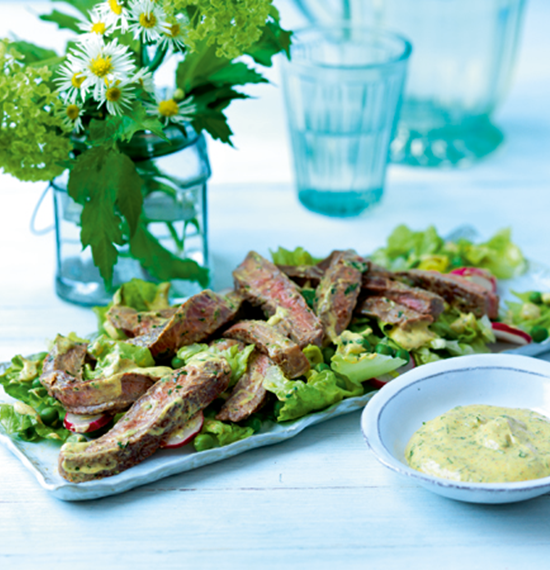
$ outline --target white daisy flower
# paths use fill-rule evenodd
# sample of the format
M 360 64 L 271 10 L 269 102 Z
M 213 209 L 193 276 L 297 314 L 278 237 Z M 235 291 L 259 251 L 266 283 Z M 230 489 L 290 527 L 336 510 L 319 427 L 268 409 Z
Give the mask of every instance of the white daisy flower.
M 83 130 L 82 120 L 81 118 L 83 111 L 82 106 L 79 105 L 73 102 L 68 101 L 67 104 L 59 106 L 55 112 L 57 116 L 61 118 L 63 126 L 69 131 L 73 131 L 77 133 Z
M 193 97 L 191 96 L 183 100 L 176 100 L 174 97 L 165 99 L 157 98 L 155 103 L 145 103 L 146 110 L 150 115 L 155 115 L 163 122 L 165 126 L 170 123 L 183 124 L 190 121 L 196 111 L 196 106 L 193 102 Z
M 185 41 L 187 34 L 186 29 L 182 21 L 175 20 L 174 22 L 166 22 L 162 32 L 160 45 L 172 48 L 174 51 L 186 49 Z
M 76 101 L 79 95 L 84 99 L 85 91 L 82 86 L 86 78 L 85 74 L 83 72 L 83 66 L 70 61 L 68 61 L 59 68 L 58 75 L 55 80 L 58 85 L 58 90 L 63 93 L 65 93 L 66 98 L 72 102 Z
M 129 24 L 128 20 L 129 12 L 125 5 L 127 3 L 122 0 L 107 0 L 97 7 L 100 14 L 106 19 L 106 23 L 110 26 L 117 27 L 124 33 L 128 30 Z
M 124 111 L 130 109 L 132 105 L 132 101 L 135 99 L 134 86 L 128 82 L 124 82 L 117 80 L 107 84 L 100 101 L 100 104 L 105 104 L 109 113 L 113 115 L 122 115 Z
M 88 39 L 95 36 L 104 36 L 111 31 L 112 27 L 108 22 L 106 15 L 97 7 L 92 10 L 89 13 L 91 21 L 79 24 L 79 28 L 87 33 L 80 35 L 80 39 Z
M 164 11 L 160 6 L 149 0 L 139 0 L 132 3 L 131 8 L 130 24 L 129 29 L 134 35 L 134 39 L 143 38 L 146 43 L 154 42 L 160 39 L 165 29 L 166 23 L 166 15 Z
M 131 83 L 137 84 L 145 91 L 149 93 L 153 93 L 155 89 L 153 77 L 153 73 L 145 68 L 140 68 L 131 79 Z
M 111 84 L 115 81 L 128 82 L 131 75 L 135 72 L 136 68 L 129 50 L 125 46 L 117 44 L 117 39 L 105 44 L 100 38 L 81 43 L 78 48 L 68 55 L 69 61 L 79 69 L 82 69 L 85 78 L 81 86 L 82 90 L 86 91 L 91 88 L 95 99 L 99 102 L 107 84 Z

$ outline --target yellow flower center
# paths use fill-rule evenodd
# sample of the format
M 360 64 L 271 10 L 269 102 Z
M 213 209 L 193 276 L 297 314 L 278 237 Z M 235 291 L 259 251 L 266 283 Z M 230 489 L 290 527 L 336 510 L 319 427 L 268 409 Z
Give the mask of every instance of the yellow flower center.
M 139 22 L 142 27 L 148 29 L 154 28 L 157 23 L 157 19 L 153 13 L 151 12 L 150 14 L 144 13 L 140 14 L 139 18 Z
M 80 88 L 85 79 L 85 76 L 78 72 L 74 73 L 71 79 L 71 83 L 73 87 L 78 88 Z
M 91 32 L 102 35 L 106 32 L 106 27 L 105 23 L 101 22 L 97 22 L 93 24 L 91 28 Z
M 166 31 L 166 35 L 170 37 L 175 38 L 180 34 L 181 27 L 178 23 L 174 23 L 169 26 Z
M 113 67 L 110 56 L 103 57 L 101 55 L 91 61 L 89 67 L 90 71 L 95 75 L 100 78 L 104 77 L 108 74 L 113 70 Z
M 113 12 L 119 16 L 122 12 L 122 5 L 119 4 L 118 0 L 109 0 L 109 6 L 112 12 Z
M 118 102 L 122 96 L 122 92 L 120 88 L 116 87 L 112 87 L 108 89 L 107 89 L 105 93 L 105 96 L 108 101 L 113 102 Z
M 168 100 L 164 100 L 159 103 L 158 108 L 159 114 L 165 117 L 170 117 L 174 116 L 178 114 L 179 108 L 178 104 L 172 99 Z
M 72 121 L 74 121 L 78 118 L 80 114 L 80 110 L 78 106 L 73 104 L 71 104 L 67 106 L 66 110 L 66 114 L 68 118 Z

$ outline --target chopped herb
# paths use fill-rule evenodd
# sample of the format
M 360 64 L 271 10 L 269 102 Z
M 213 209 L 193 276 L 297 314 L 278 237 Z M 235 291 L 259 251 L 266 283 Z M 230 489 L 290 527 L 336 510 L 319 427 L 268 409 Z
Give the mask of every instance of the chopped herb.
M 344 294 L 347 295 L 352 292 L 358 287 L 358 283 L 353 283 L 355 284 L 351 284 L 345 289 Z

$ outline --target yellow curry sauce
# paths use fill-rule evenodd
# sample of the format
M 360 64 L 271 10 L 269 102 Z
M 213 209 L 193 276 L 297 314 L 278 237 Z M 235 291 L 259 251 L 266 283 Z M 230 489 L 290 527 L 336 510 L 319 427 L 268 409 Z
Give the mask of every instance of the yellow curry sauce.
M 519 409 L 482 405 L 457 406 L 444 414 L 426 423 L 413 434 L 405 450 L 405 457 L 410 467 L 427 474 L 457 481 L 482 482 L 508 482 L 535 479 L 550 475 L 550 419 L 529 409 Z

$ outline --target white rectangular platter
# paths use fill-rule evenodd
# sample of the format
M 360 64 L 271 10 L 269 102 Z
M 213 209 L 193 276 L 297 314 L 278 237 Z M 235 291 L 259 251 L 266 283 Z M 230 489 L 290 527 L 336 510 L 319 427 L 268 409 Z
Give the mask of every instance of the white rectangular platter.
M 274 444 L 293 437 L 309 426 L 363 408 L 375 392 L 371 392 L 359 397 L 347 399 L 325 410 L 285 424 L 264 424 L 262 431 L 248 438 L 224 447 L 195 453 L 191 445 L 171 450 L 161 450 L 142 463 L 118 475 L 100 480 L 76 484 L 64 480 L 59 474 L 57 468 L 59 445 L 52 442 L 31 443 L 12 439 L 0 428 L 0 442 L 13 452 L 32 473 L 40 485 L 58 499 L 70 501 L 90 500 L 120 493 L 145 484 L 222 460 L 255 448 Z M 499 292 L 502 302 L 513 299 L 512 291 L 541 290 L 550 292 L 550 269 L 535 263 L 530 263 L 528 272 L 517 278 L 507 281 Z M 513 353 L 536 357 L 550 351 L 550 338 L 542 344 L 535 343 L 506 351 Z M 8 402 L 12 401 L 0 387 L 0 402 Z M 5 371 L 10 363 L 2 363 L 0 367 L 0 374 Z

